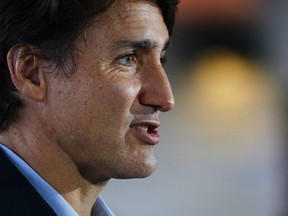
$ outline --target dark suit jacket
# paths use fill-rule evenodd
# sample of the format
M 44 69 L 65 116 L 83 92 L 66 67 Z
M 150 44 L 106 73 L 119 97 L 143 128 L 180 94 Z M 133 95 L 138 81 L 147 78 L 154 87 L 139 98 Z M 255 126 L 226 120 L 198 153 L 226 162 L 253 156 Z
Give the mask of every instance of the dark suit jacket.
M 0 149 L 0 216 L 39 216 L 54 216 L 56 215 L 52 209 L 43 199 L 34 188 L 22 174 L 18 170 L 10 161 Z
M 39 194 L 29 182 L 22 174 L 10 161 L 6 156 L 0 148 L 0 216 L 56 216 L 56 214 L 53 210 Z M 109 216 L 105 209 L 100 202 L 96 201 L 93 209 L 94 215 L 101 216 Z

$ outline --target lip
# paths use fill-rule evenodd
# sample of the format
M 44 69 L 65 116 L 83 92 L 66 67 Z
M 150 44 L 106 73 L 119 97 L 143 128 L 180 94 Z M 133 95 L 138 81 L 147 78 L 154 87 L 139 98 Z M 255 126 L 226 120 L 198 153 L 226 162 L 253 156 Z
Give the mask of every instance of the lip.
M 160 125 L 160 123 L 159 121 L 149 120 L 141 120 L 143 121 L 138 121 L 131 124 L 130 127 L 134 132 L 135 135 L 142 143 L 150 145 L 155 145 L 159 143 L 160 139 L 160 135 L 157 129 Z

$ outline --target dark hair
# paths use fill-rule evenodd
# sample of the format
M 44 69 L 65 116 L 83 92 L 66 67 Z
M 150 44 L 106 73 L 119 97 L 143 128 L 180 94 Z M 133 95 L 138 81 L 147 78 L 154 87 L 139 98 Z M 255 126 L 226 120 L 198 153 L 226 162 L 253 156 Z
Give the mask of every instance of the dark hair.
M 17 91 L 11 79 L 6 59 L 9 49 L 17 44 L 29 44 L 37 48 L 37 52 L 31 54 L 36 55 L 40 58 L 46 59 L 52 62 L 56 69 L 71 70 L 71 63 L 75 66 L 74 52 L 75 50 L 75 40 L 83 33 L 90 21 L 109 8 L 115 0 L 1 0 L 0 5 L 0 132 L 3 132 L 17 118 L 19 109 L 21 108 L 22 102 L 16 93 Z M 161 9 L 164 19 L 166 25 L 170 35 L 175 21 L 175 16 L 178 0 L 157 0 L 156 2 Z

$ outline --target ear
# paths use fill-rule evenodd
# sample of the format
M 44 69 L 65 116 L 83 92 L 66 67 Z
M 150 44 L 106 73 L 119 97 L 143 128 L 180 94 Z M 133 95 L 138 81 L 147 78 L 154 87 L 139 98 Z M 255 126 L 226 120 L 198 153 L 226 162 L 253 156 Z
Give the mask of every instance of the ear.
M 7 62 L 10 73 L 11 78 L 15 86 L 20 93 L 25 96 L 33 100 L 38 101 L 43 101 L 45 97 L 46 92 L 46 85 L 43 67 L 41 67 L 41 63 L 40 59 L 33 54 L 34 47 L 26 44 L 19 44 L 14 46 L 8 51 L 7 58 Z

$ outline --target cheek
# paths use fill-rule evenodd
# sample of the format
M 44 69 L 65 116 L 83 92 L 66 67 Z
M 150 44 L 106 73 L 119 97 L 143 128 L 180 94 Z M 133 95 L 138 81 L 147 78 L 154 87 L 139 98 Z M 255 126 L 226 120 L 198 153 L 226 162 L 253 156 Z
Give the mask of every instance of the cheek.
M 74 114 L 78 115 L 76 125 L 77 130 L 73 133 L 83 133 L 83 137 L 86 137 L 86 142 L 89 143 L 98 140 L 97 148 L 105 144 L 105 151 L 109 151 L 110 148 L 115 148 L 114 143 L 116 145 L 123 140 L 133 118 L 130 112 L 131 107 L 138 93 L 138 88 L 132 84 L 128 85 L 124 83 L 120 84 L 116 82 L 98 88 L 92 87 L 87 87 L 82 97 L 78 97 L 78 106 L 79 110 Z M 106 144 L 110 142 L 110 146 Z
M 140 88 L 138 80 L 133 77 L 114 76 L 114 78 L 108 81 L 98 77 L 84 80 L 87 82 L 78 84 L 73 87 L 67 89 L 66 94 L 57 95 L 58 99 L 60 96 L 62 103 L 57 105 L 59 117 L 59 121 L 62 115 L 67 117 L 62 119 L 61 124 L 64 128 L 76 129 L 72 133 L 80 133 L 82 132 L 89 136 L 101 138 L 103 136 L 107 138 L 107 133 L 111 136 L 122 136 L 118 133 L 124 133 L 124 129 L 129 127 L 130 124 L 133 117 L 131 113 L 131 107 L 135 105 Z
M 100 110 L 104 113 L 107 113 L 112 115 L 115 114 L 122 116 L 124 113 L 124 115 L 128 115 L 130 114 L 130 110 L 133 104 L 137 101 L 137 97 L 139 93 L 140 89 L 140 85 L 137 84 L 139 83 L 133 82 L 129 82 L 122 79 L 120 80 L 111 80 L 111 82 L 107 85 L 103 86 L 97 93 L 97 97 L 102 105 L 104 110 Z

